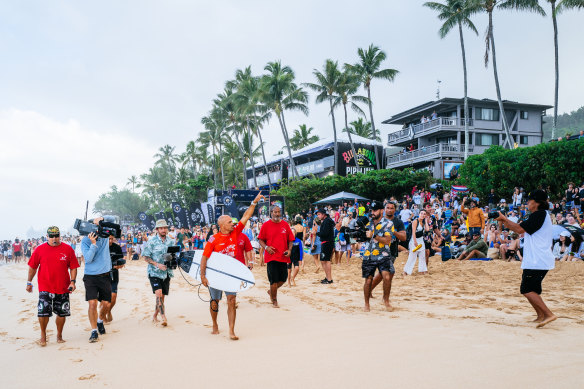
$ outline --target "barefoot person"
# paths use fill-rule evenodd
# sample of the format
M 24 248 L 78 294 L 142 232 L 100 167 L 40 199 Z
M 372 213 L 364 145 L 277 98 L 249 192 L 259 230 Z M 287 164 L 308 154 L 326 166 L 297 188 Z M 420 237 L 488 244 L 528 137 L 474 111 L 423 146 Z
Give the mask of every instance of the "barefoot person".
M 65 342 L 62 334 L 66 318 L 70 313 L 69 293 L 74 292 L 78 265 L 74 250 L 69 245 L 60 243 L 60 232 L 58 227 L 52 226 L 47 229 L 48 241 L 35 249 L 28 263 L 29 267 L 26 291 L 31 293 L 33 289 L 32 281 L 38 269 L 38 288 L 39 292 L 38 313 L 41 335 L 39 342 L 39 346 L 46 346 L 47 340 L 46 329 L 53 310 L 57 316 L 56 320 L 57 332 L 57 343 Z
M 223 291 L 216 289 L 209 285 L 206 275 L 207 260 L 213 252 L 218 252 L 236 258 L 236 254 L 238 243 L 238 239 L 244 229 L 245 225 L 252 215 L 258 202 L 265 197 L 260 192 L 253 201 L 248 209 L 244 214 L 238 224 L 234 225 L 232 218 L 227 215 L 220 216 L 218 220 L 218 232 L 209 238 L 205 246 L 201 261 L 200 271 L 202 284 L 209 288 L 211 298 L 210 303 L 210 313 L 213 324 L 212 334 L 219 334 L 217 319 L 219 308 L 219 301 L 221 300 Z M 236 293 L 226 292 L 228 307 L 228 318 L 230 335 L 230 339 L 235 340 L 239 339 L 235 334 L 234 329 L 236 317 Z
M 368 239 L 365 243 L 365 250 L 362 265 L 362 277 L 365 278 L 364 289 L 364 296 L 365 300 L 364 311 L 369 313 L 370 309 L 369 301 L 371 294 L 372 281 L 376 271 L 378 269 L 383 279 L 383 301 L 387 309 L 392 309 L 389 300 L 391 281 L 390 275 L 395 273 L 391 255 L 390 247 L 392 240 L 392 235 L 391 230 L 393 223 L 389 220 L 383 217 L 383 211 L 384 207 L 382 203 L 377 201 L 373 201 L 370 207 L 371 213 L 371 219 L 367 226 L 367 230 L 366 235 Z
M 546 211 L 549 207 L 546 193 L 542 190 L 537 190 L 529 194 L 527 207 L 531 213 L 528 219 L 518 224 L 511 221 L 500 212 L 496 220 L 502 221 L 505 226 L 518 234 L 525 233 L 524 240 L 522 268 L 523 272 L 520 292 L 525 296 L 536 312 L 537 317 L 534 321 L 538 323 L 536 328 L 540 328 L 557 319 L 544 302 L 540 295 L 542 291 L 542 282 L 547 272 L 555 267 L 555 260 L 551 250 L 553 235 L 552 223 L 549 215 Z
M 167 326 L 167 320 L 165 306 L 165 296 L 169 294 L 170 280 L 174 275 L 172 269 L 168 269 L 164 264 L 164 256 L 167 252 L 168 246 L 175 246 L 175 241 L 168 236 L 168 225 L 165 219 L 158 219 L 155 225 L 156 235 L 148 240 L 145 245 L 143 251 L 143 258 L 148 264 L 147 272 L 153 293 L 156 297 L 155 310 L 153 317 L 153 322 L 158 323 L 158 314 L 161 314 L 162 326 Z
M 291 252 L 295 238 L 294 234 L 288 223 L 282 219 L 281 207 L 275 204 L 271 208 L 271 219 L 264 223 L 258 237 L 259 243 L 266 250 L 264 255 L 267 268 L 267 273 L 270 286 L 269 293 L 273 307 L 278 308 L 277 295 L 277 291 L 286 281 L 288 276 L 287 271 L 287 265 L 290 261 Z

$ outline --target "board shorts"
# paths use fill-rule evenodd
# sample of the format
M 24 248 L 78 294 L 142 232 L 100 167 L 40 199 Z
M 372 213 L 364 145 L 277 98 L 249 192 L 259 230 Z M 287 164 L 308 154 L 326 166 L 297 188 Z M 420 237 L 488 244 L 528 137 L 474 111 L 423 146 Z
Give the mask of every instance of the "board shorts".
M 111 281 L 111 293 L 116 293 L 117 295 L 118 291 L 118 282 L 120 281 Z
M 520 289 L 520 293 L 523 294 L 534 292 L 540 295 L 542 291 L 542 282 L 546 275 L 549 270 L 524 269 L 522 275 L 522 279 Z
M 65 317 L 70 316 L 70 310 L 69 293 L 61 294 L 55 294 L 47 292 L 39 292 L 38 313 L 38 317 L 51 317 L 53 312 L 59 317 Z
M 267 272 L 268 278 L 270 285 L 282 282 L 286 282 L 288 276 L 287 271 L 287 265 L 285 262 L 281 262 L 273 260 L 267 263 Z
M 209 288 L 210 296 L 211 300 L 215 300 L 218 301 L 222 299 L 223 290 L 219 290 L 209 286 Z M 227 296 L 234 295 L 235 297 L 236 293 L 234 292 L 225 292 L 225 295 Z
M 154 295 L 157 289 L 158 290 L 162 290 L 162 294 L 164 295 L 168 295 L 169 293 L 170 281 L 170 277 L 165 277 L 167 278 L 163 279 L 156 277 L 154 277 L 148 276 L 153 292 Z
M 85 295 L 86 297 L 86 301 L 93 300 L 104 301 L 111 302 L 111 294 L 112 292 L 111 277 L 109 272 L 98 275 L 84 275 L 83 280 L 85 287 L 86 291 Z
M 331 242 L 326 242 L 321 244 L 321 248 L 320 261 L 330 261 L 332 256 L 333 250 L 333 243 Z
M 22 252 L 20 251 L 16 251 L 18 252 L 14 252 L 14 256 L 16 257 L 20 257 L 22 254 Z
M 291 262 L 287 264 L 287 269 L 291 269 L 294 265 L 294 267 L 299 267 L 300 260 L 299 259 L 293 260 L 291 258 Z
M 365 278 L 372 277 L 375 275 L 375 271 L 379 270 L 380 273 L 384 271 L 394 274 L 395 270 L 392 259 L 388 257 L 380 260 L 372 261 L 373 260 L 363 261 L 362 264 L 362 277 Z

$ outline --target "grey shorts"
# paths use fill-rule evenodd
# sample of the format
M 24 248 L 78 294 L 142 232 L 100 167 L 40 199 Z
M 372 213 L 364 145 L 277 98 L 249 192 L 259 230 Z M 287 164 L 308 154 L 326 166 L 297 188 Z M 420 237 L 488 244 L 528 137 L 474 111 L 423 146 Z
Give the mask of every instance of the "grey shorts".
M 209 286 L 209 290 L 211 298 L 211 300 L 216 300 L 218 301 L 222 299 L 222 297 L 223 291 L 216 289 L 213 288 Z M 234 292 L 225 292 L 226 296 L 233 295 L 235 296 L 237 294 Z

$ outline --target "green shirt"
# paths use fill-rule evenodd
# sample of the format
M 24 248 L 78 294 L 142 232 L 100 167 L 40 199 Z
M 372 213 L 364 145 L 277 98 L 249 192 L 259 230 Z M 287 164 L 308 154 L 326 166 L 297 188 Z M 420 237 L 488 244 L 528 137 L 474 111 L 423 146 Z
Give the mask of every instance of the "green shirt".
M 168 246 L 175 246 L 175 241 L 167 236 L 164 243 L 157 233 L 155 236 L 151 238 L 145 243 L 142 255 L 150 258 L 157 263 L 164 264 L 164 254 L 166 254 Z M 171 269 L 161 270 L 150 264 L 147 266 L 147 273 L 149 277 L 155 277 L 165 279 L 168 277 L 173 277 L 173 272 Z
M 474 240 L 470 242 L 467 246 L 465 250 L 466 252 L 470 252 L 474 250 L 478 250 L 479 251 L 486 257 L 488 252 L 488 246 L 485 242 L 484 240 L 479 238 L 480 239 L 475 242 Z

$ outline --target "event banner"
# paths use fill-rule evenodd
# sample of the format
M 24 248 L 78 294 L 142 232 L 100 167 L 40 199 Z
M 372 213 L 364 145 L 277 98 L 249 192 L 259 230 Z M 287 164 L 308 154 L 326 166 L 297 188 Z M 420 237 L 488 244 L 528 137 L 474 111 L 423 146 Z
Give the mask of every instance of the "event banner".
M 205 224 L 209 225 L 215 221 L 214 216 L 214 209 L 212 204 L 208 202 L 203 202 L 205 203 L 201 203 L 201 207 L 205 220 Z
M 190 227 L 206 225 L 205 220 L 204 214 L 201 208 L 201 203 L 196 202 L 190 205 L 188 213 L 188 220 Z
M 175 226 L 175 224 L 173 216 L 172 217 L 172 212 L 166 212 L 166 216 L 165 218 L 169 226 Z
M 138 214 L 138 218 L 143 226 L 147 229 L 149 230 L 153 230 L 155 226 L 155 221 L 153 217 L 149 215 L 148 216 L 145 212 L 141 212 Z
M 185 209 L 177 202 L 171 202 L 172 208 L 175 218 L 178 222 L 178 228 L 188 228 L 189 224 L 188 226 L 187 215 Z
M 271 195 L 269 197 L 269 201 L 270 207 L 276 205 L 280 207 L 282 216 L 283 218 L 285 214 L 285 201 L 283 196 L 279 196 Z
M 352 175 L 358 173 L 364 173 L 376 169 L 375 146 L 371 145 L 354 144 L 355 151 L 358 155 L 354 158 L 353 153 L 349 144 L 343 144 L 343 143 L 339 145 L 338 168 L 339 174 L 345 176 Z M 378 151 L 381 158 L 383 154 L 383 148 L 378 146 Z
M 160 220 L 162 219 L 166 220 L 166 217 L 163 211 L 161 211 L 156 213 L 155 214 L 155 218 L 156 220 Z

